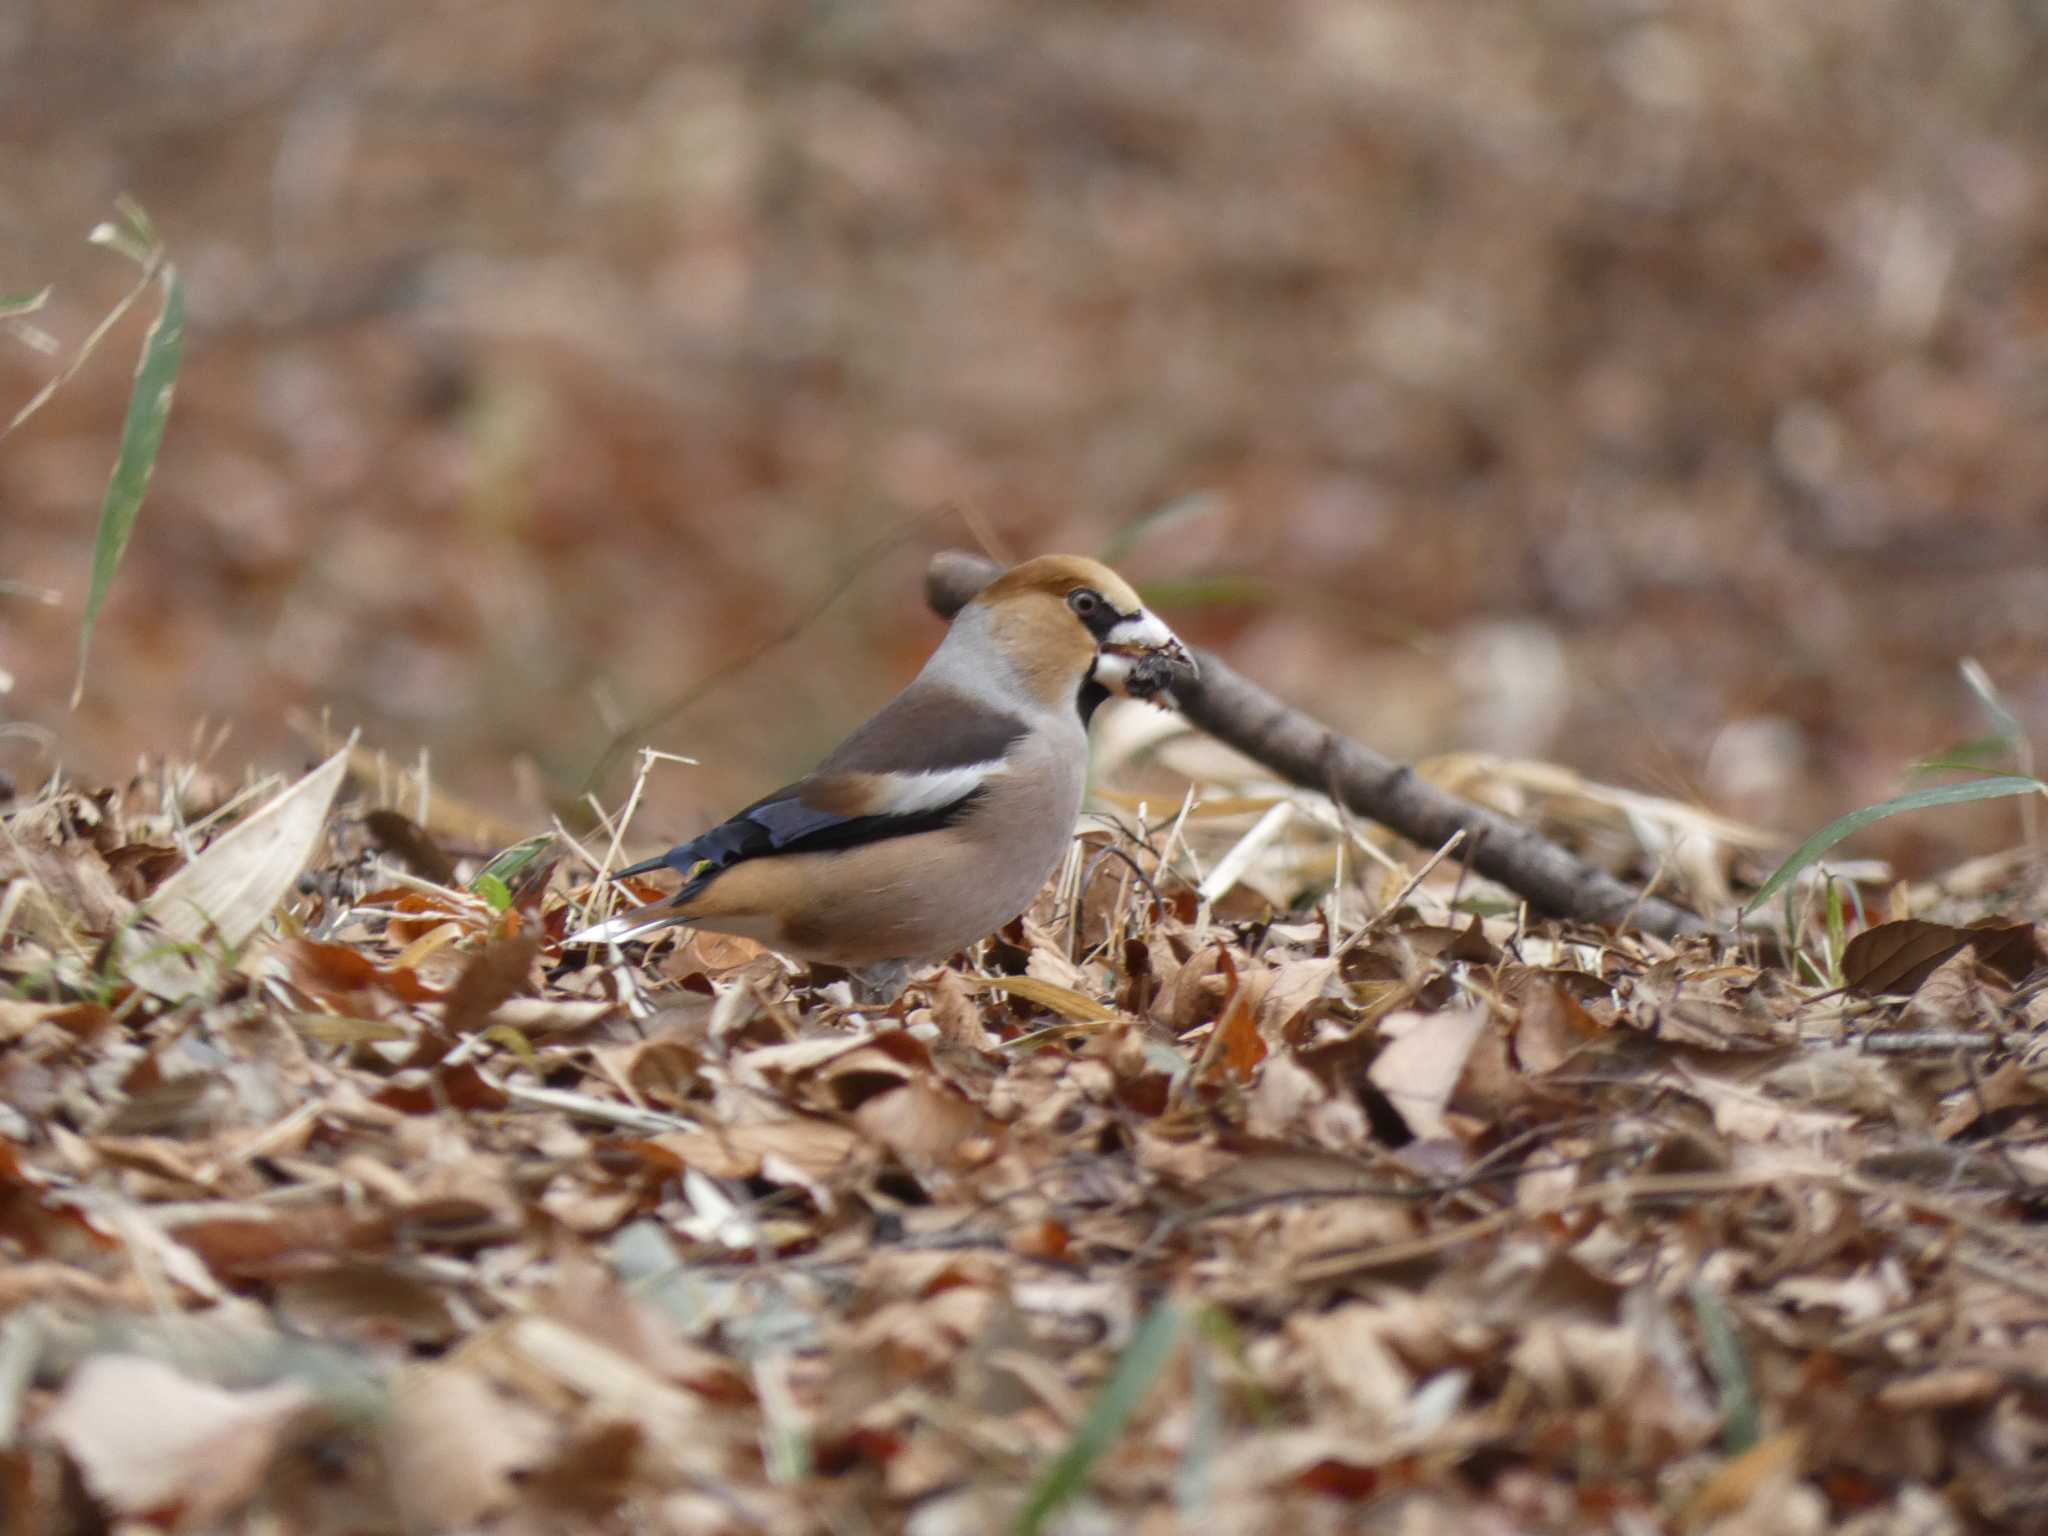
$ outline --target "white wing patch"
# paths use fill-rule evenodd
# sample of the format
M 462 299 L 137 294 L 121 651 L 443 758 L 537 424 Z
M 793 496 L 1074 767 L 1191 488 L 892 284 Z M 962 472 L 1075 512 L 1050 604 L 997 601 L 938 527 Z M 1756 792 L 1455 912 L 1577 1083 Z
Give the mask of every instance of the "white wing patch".
M 911 816 L 940 809 L 966 797 L 993 777 L 1008 770 L 1002 761 L 991 761 L 973 765 L 922 772 L 898 772 L 873 775 L 877 790 L 870 815 Z
M 644 908 L 616 916 L 567 936 L 563 942 L 565 946 L 622 942 L 680 921 L 680 916 L 672 911 L 652 912 Z

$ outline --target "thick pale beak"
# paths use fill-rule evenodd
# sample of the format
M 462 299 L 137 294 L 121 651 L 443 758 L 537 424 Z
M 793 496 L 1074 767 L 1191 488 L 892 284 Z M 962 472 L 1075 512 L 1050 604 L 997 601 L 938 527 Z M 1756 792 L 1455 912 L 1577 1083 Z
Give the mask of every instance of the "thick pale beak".
M 1174 684 L 1194 682 L 1200 672 L 1191 654 L 1170 629 L 1148 611 L 1143 610 L 1119 623 L 1102 638 L 1094 671 L 1096 682 L 1126 696 L 1164 705 L 1171 704 Z

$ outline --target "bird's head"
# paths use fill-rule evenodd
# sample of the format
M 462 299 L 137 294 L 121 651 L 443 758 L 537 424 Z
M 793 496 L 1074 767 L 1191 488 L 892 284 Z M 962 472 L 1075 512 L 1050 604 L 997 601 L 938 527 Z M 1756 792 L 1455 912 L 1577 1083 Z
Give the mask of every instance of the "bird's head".
M 1114 692 L 1164 705 L 1171 703 L 1174 684 L 1193 682 L 1199 671 L 1189 651 L 1165 624 L 1146 609 L 1135 591 L 1110 568 L 1085 557 L 1053 555 L 1028 560 L 1005 571 L 968 605 L 984 614 L 990 637 L 1035 692 L 1047 701 L 1072 698 L 1087 715 L 1106 692 Z

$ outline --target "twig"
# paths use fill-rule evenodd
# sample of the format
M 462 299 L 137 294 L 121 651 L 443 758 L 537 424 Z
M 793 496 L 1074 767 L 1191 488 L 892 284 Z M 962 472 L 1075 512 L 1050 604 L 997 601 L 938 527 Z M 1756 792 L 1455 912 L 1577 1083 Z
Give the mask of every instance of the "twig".
M 1334 784 L 1342 804 L 1426 848 L 1437 848 L 1462 829 L 1477 845 L 1473 863 L 1480 874 L 1510 888 L 1546 915 L 1591 922 L 1617 923 L 1634 909 L 1634 924 L 1643 931 L 1666 939 L 1707 932 L 1710 926 L 1696 914 L 1637 889 L 1576 857 L 1532 828 L 1422 781 L 1409 766 L 1387 759 L 1286 704 L 1209 653 L 1198 653 L 1200 680 L 1174 689 L 1183 712 L 1194 724 L 1303 789 L 1323 790 Z M 949 618 L 999 573 L 992 561 L 952 550 L 935 556 L 926 573 L 926 599 L 935 611 Z
M 1855 1041 L 1859 1050 L 1873 1054 L 1909 1054 L 1957 1052 L 1988 1052 L 1999 1048 L 2002 1042 L 1998 1035 L 1982 1032 L 1956 1031 L 1911 1031 L 1866 1035 Z

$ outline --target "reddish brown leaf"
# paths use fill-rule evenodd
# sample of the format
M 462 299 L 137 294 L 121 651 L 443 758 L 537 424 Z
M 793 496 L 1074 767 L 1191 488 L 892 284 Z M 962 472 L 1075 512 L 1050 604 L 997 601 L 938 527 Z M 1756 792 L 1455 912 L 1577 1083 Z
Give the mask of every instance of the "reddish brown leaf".
M 531 929 L 493 940 L 471 958 L 447 994 L 442 1018 L 448 1031 L 458 1037 L 483 1028 L 496 1009 L 526 985 L 541 946 L 541 937 Z

